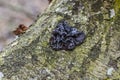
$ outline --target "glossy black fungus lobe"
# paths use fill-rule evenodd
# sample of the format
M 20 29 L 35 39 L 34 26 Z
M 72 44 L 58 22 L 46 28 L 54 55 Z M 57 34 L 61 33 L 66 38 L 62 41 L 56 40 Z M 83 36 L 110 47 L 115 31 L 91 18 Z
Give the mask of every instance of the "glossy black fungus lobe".
M 61 21 L 56 27 L 53 31 L 52 34 L 51 39 L 50 37 L 50 41 L 49 44 L 50 42 L 50 47 L 54 50 L 58 51 L 59 50 L 73 50 L 74 48 L 82 43 L 83 43 L 83 42 L 85 39 L 85 33 L 83 32 L 78 31 L 77 28 L 74 28 L 68 25 L 69 24 L 65 21 Z

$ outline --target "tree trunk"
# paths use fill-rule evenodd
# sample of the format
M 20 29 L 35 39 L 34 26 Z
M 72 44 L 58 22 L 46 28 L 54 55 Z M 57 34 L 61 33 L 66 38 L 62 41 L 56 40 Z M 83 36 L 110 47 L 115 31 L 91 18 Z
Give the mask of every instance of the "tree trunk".
M 53 0 L 48 8 L 44 13 L 39 16 L 37 21 L 23 34 L 16 40 L 7 46 L 0 54 L 0 78 L 4 80 L 108 80 L 106 79 L 114 80 L 112 79 L 119 80 L 120 78 L 120 25 L 120 1 L 118 0 L 65 0 Z M 72 51 L 67 51 L 63 50 L 57 51 L 52 50 L 50 46 L 49 45 L 49 40 L 51 36 L 51 34 L 53 30 L 59 22 L 59 21 L 63 19 L 68 22 L 70 26 L 74 26 L 75 27 L 79 30 L 84 32 L 86 35 L 85 41 L 79 46 L 78 46 Z

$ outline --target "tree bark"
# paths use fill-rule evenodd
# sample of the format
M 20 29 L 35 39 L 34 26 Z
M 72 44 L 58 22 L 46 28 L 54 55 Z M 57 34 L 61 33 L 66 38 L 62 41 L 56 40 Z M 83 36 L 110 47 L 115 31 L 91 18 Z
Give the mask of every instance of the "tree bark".
M 32 25 L 30 27 L 24 34 L 20 35 L 20 37 L 10 44 L 0 53 L 0 78 L 4 80 L 108 80 L 106 79 L 114 80 L 112 79 L 119 80 L 120 78 L 120 25 L 120 1 L 118 0 L 53 0 L 49 6 L 43 14 L 39 15 L 38 20 Z M 86 34 L 86 38 L 84 42 L 79 46 L 78 46 L 72 51 L 67 51 L 63 50 L 57 51 L 52 50 L 49 46 L 49 41 L 52 32 L 60 20 L 64 20 L 63 19 L 67 21 L 70 25 L 75 27 Z

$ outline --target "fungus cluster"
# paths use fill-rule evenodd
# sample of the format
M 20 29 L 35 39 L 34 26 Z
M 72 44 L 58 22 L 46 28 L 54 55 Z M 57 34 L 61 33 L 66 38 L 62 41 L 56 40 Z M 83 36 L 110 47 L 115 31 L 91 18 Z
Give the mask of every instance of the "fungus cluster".
M 50 39 L 50 43 L 49 41 L 50 45 L 50 47 L 54 50 L 58 51 L 59 50 L 73 50 L 74 48 L 82 43 L 83 43 L 84 39 L 85 39 L 85 35 L 84 32 L 81 32 L 77 30 L 78 29 L 70 26 L 69 26 L 67 22 L 65 21 L 61 21 L 61 23 L 60 21 L 54 30 L 53 29 L 52 35 Z
M 14 34 L 19 36 L 21 34 L 25 33 L 28 28 L 28 26 L 27 28 L 24 24 L 20 24 L 17 29 L 13 31 Z

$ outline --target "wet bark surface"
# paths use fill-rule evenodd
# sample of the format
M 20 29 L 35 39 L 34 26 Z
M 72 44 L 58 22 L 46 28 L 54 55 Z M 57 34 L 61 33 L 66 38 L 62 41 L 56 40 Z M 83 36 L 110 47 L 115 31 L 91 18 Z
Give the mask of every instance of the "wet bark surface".
M 1 55 L 0 62 L 0 72 L 4 75 L 3 79 L 8 80 L 6 79 L 14 80 L 18 79 L 19 80 L 29 80 L 27 79 L 34 80 L 68 80 L 94 80 L 115 79 L 120 79 L 120 62 L 119 64 L 120 56 L 120 28 L 119 23 L 120 13 L 118 5 L 119 1 L 117 2 L 109 0 L 93 0 L 95 1 L 89 0 L 53 0 L 46 11 L 41 15 L 39 15 L 38 20 L 27 30 L 25 34 L 23 34 L 16 40 L 6 47 L 6 49 L 1 52 L 0 57 Z M 55 51 L 50 48 L 49 42 L 52 32 L 55 28 L 58 23 L 58 22 L 63 19 L 67 21 L 69 25 L 73 26 L 79 30 L 79 31 L 83 31 L 86 35 L 86 39 L 85 40 L 81 45 L 76 47 L 73 51 L 64 51 L 66 50 Z

